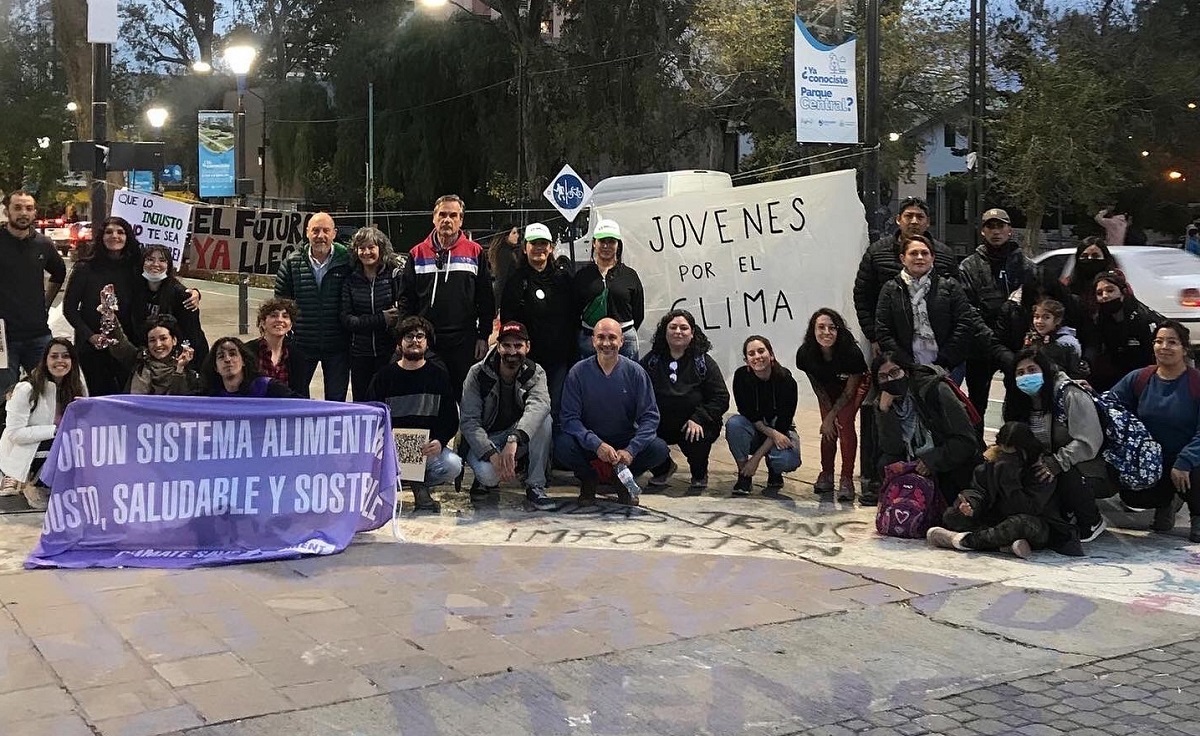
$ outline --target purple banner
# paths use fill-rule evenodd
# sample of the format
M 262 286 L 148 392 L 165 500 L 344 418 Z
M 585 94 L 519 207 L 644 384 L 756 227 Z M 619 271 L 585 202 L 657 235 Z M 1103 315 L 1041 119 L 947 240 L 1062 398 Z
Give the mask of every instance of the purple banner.
M 377 529 L 391 518 L 396 498 L 397 461 L 387 408 L 380 404 L 357 404 L 302 400 L 147 396 L 114 396 L 77 400 L 69 404 L 40 477 L 52 490 L 40 540 L 25 563 L 26 568 L 145 567 L 182 568 L 332 554 L 345 549 L 356 532 Z

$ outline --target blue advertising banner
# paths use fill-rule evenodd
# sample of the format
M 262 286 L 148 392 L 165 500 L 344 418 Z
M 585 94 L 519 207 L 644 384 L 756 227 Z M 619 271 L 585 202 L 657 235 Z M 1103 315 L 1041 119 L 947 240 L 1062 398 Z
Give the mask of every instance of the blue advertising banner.
M 797 14 L 795 18 L 794 51 L 797 135 L 797 142 L 822 143 L 855 143 L 859 142 L 856 73 L 856 40 L 852 35 L 844 43 L 834 46 L 825 44 L 816 39 Z
M 25 562 L 26 568 L 145 567 L 185 568 L 340 553 L 358 532 L 379 528 L 391 518 L 395 504 L 398 469 L 388 410 L 381 404 L 353 404 L 303 400 L 145 396 L 113 396 L 77 400 L 68 406 L 40 476 L 51 490 L 40 541 Z
M 154 175 L 153 171 L 131 171 L 129 174 L 129 189 L 139 192 L 148 193 L 154 193 L 155 188 Z
M 235 113 L 228 111 L 198 111 L 198 136 L 199 196 L 204 197 L 232 197 L 236 195 L 235 186 L 235 140 L 234 127 Z

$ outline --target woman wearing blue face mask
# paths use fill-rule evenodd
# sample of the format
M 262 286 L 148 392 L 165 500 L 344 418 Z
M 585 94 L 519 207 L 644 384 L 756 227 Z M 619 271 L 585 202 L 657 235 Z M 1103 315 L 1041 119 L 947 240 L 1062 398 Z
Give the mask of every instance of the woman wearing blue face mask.
M 1055 480 L 1064 516 L 1073 515 L 1081 541 L 1092 541 L 1105 530 L 1106 524 L 1096 505 L 1096 498 L 1112 495 L 1116 490 L 1107 465 L 1100 454 L 1104 433 L 1095 404 L 1084 389 L 1070 380 L 1045 354 L 1033 347 L 1017 354 L 1010 379 L 1004 410 L 1004 420 L 1027 423 L 1046 451 L 1041 460 L 1040 477 Z

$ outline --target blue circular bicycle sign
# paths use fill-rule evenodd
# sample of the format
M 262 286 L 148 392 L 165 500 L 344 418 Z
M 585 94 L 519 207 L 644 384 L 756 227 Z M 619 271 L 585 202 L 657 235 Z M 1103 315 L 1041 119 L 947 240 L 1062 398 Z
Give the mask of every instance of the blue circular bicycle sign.
M 591 189 L 568 164 L 558 174 L 546 189 L 544 195 L 551 204 L 570 222 L 590 201 Z

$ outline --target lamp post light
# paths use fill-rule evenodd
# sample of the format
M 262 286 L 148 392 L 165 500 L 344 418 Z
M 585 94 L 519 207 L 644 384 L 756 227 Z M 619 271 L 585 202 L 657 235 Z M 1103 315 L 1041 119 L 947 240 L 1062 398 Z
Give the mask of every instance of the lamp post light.
M 236 76 L 237 81 L 238 107 L 236 114 L 235 136 L 235 193 L 239 199 L 243 193 L 241 187 L 246 175 L 246 154 L 245 149 L 246 127 L 246 113 L 244 103 L 244 97 L 246 90 L 246 78 L 257 55 L 257 48 L 247 40 L 231 38 L 224 50 L 225 59 Z M 240 334 L 247 334 L 249 327 L 249 314 L 248 297 L 249 275 L 242 273 L 238 279 L 238 328 Z
M 237 98 L 235 152 L 235 192 L 240 202 L 242 183 L 246 176 L 246 162 L 245 139 L 246 113 L 244 103 L 247 76 L 257 55 L 257 48 L 246 41 L 239 41 L 225 46 L 224 57 L 237 79 Z
M 156 106 L 146 110 L 145 114 L 150 125 L 157 130 L 162 128 L 165 124 L 169 116 L 168 110 L 162 107 Z

